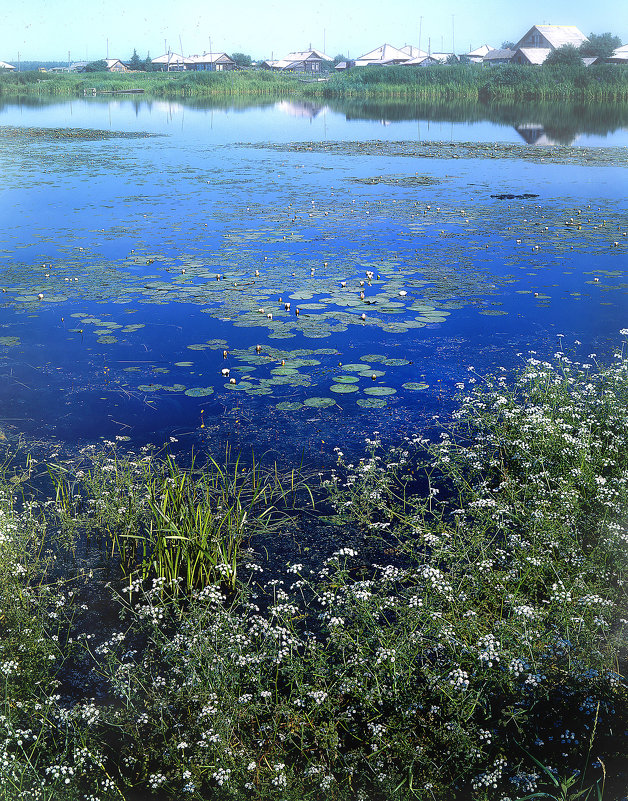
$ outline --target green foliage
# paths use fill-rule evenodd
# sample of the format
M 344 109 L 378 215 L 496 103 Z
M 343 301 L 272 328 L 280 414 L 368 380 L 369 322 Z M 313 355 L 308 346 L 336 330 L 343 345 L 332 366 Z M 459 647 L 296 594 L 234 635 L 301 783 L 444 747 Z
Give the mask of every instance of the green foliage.
M 231 57 L 239 67 L 249 67 L 252 65 L 252 61 L 251 56 L 240 52 L 234 52 Z
M 87 64 L 84 69 L 84 72 L 92 73 L 95 72 L 107 72 L 107 63 L 105 59 L 101 59 Z
M 144 67 L 144 63 L 139 57 L 136 50 L 134 48 L 133 54 L 129 61 L 127 67 L 128 65 L 129 70 L 134 71 L 142 70 Z
M 583 65 L 581 50 L 570 44 L 566 44 L 550 52 L 544 62 L 544 66 L 558 66 L 577 67 Z
M 591 57 L 608 58 L 612 56 L 615 49 L 621 47 L 622 41 L 619 37 L 609 32 L 601 34 L 590 33 L 587 42 L 582 43 L 579 48 L 580 54 L 584 57 Z
M 48 95 L 81 96 L 84 88 L 95 87 L 100 90 L 143 88 L 147 96 L 162 97 L 219 98 L 285 96 L 326 100 L 333 98 L 394 101 L 463 100 L 469 101 L 488 100 L 519 101 L 523 100 L 624 101 L 628 99 L 628 69 L 618 64 L 603 64 L 584 69 L 579 62 L 574 66 L 558 65 L 546 70 L 518 65 L 505 65 L 489 70 L 473 64 L 439 65 L 432 68 L 374 67 L 353 69 L 341 74 L 332 74 L 325 82 L 303 83 L 297 76 L 261 70 L 197 73 L 163 74 L 158 72 L 123 74 L 100 73 L 89 77 L 71 74 L 53 75 L 38 73 L 3 74 L 0 78 L 0 94 L 7 95 L 35 91 L 39 96 Z
M 86 464 L 55 471 L 58 490 L 53 504 L 15 506 L 6 493 L 0 496 L 0 596 L 2 632 L 0 670 L 6 681 L 1 769 L 24 801 L 39 780 L 43 799 L 119 798 L 128 790 L 165 799 L 295 801 L 328 795 L 339 801 L 369 801 L 533 799 L 616 801 L 625 789 L 625 731 L 628 720 L 628 686 L 619 669 L 626 643 L 628 474 L 628 361 L 622 351 L 610 367 L 576 364 L 559 354 L 554 365 L 531 358 L 517 376 L 480 376 L 472 370 L 457 409 L 435 442 L 416 436 L 387 454 L 373 438 L 359 464 L 346 464 L 343 454 L 323 487 L 334 514 L 304 524 L 316 527 L 308 542 L 338 543 L 312 558 L 306 550 L 284 570 L 253 546 L 222 554 L 204 581 L 189 580 L 181 562 L 202 551 L 225 520 L 242 546 L 269 543 L 290 531 L 291 515 L 278 517 L 278 528 L 268 528 L 267 508 L 303 506 L 299 480 L 281 481 L 233 462 L 185 471 L 170 457 L 118 455 L 113 445 L 85 452 Z M 61 528 L 55 554 L 87 537 L 112 555 L 114 598 L 121 622 L 95 628 L 89 606 L 90 637 L 79 636 L 81 610 L 66 587 L 45 586 L 45 566 L 37 556 L 48 520 L 48 537 Z M 72 652 L 72 669 L 100 676 L 98 699 L 74 697 L 71 705 L 55 695 L 54 679 Z M 152 538 L 149 550 L 136 553 L 138 572 L 121 582 L 114 576 L 125 535 L 139 542 Z M 166 571 L 156 565 L 160 536 L 169 552 Z M 171 566 L 175 541 L 182 546 L 179 567 Z M 151 570 L 140 569 L 148 554 Z

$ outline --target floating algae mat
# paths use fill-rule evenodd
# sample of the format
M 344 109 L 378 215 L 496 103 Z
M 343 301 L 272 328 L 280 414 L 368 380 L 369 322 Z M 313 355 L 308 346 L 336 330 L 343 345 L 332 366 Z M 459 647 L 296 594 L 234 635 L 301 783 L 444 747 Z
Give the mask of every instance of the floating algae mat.
M 586 170 L 597 178 L 625 165 L 625 150 L 609 147 L 537 147 L 505 142 L 410 141 L 408 133 L 386 142 L 373 124 L 370 140 L 283 142 L 267 141 L 233 144 L 240 130 L 203 126 L 173 126 L 135 105 L 137 115 L 118 125 L 125 103 L 110 106 L 111 122 L 97 112 L 103 107 L 78 103 L 69 128 L 31 112 L 27 128 L 8 113 L 0 126 L 0 169 L 12 206 L 10 222 L 0 234 L 0 354 L 13 408 L 37 431 L 43 419 L 65 421 L 54 429 L 63 437 L 98 429 L 121 434 L 173 430 L 219 437 L 223 422 L 231 435 L 249 425 L 249 440 L 293 424 L 301 436 L 328 442 L 325 426 L 337 433 L 369 426 L 369 416 L 397 431 L 411 430 L 415 416 L 428 415 L 467 378 L 467 370 L 533 347 L 541 340 L 572 331 L 584 320 L 618 328 L 628 285 L 625 274 L 627 244 L 624 203 L 594 197 Z M 46 198 L 46 214 L 40 214 L 28 186 Z M 593 334 L 591 351 L 602 350 Z
M 254 143 L 245 145 L 252 148 L 271 149 L 279 152 L 320 153 L 337 155 L 372 156 L 386 156 L 434 159 L 511 159 L 530 162 L 559 164 L 628 166 L 628 155 L 623 147 L 598 147 L 592 148 L 565 146 L 553 146 L 531 148 L 520 145 L 495 142 L 433 142 L 399 141 L 333 142 L 323 141 L 319 142 L 274 143 Z

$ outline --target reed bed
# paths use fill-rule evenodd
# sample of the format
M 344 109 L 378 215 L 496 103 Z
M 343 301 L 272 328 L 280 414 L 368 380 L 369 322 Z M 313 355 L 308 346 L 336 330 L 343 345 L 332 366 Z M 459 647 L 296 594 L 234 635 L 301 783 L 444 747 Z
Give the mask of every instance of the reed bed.
M 38 73 L 27 73 L 0 75 L 0 96 L 37 93 L 43 95 L 82 96 L 83 90 L 94 88 L 98 91 L 122 91 L 130 88 L 143 89 L 146 94 L 157 97 L 262 96 L 291 96 L 307 98 L 355 98 L 421 100 L 463 99 L 472 100 L 571 100 L 583 102 L 628 101 L 628 69 L 622 65 L 613 64 L 576 67 L 528 67 L 516 65 L 503 65 L 493 68 L 461 64 L 424 68 L 390 67 L 355 68 L 341 75 L 330 74 L 325 82 L 312 81 L 295 75 L 271 73 L 263 70 L 248 70 L 220 73 L 133 73 L 118 75 L 99 73 L 72 75 L 50 75 Z

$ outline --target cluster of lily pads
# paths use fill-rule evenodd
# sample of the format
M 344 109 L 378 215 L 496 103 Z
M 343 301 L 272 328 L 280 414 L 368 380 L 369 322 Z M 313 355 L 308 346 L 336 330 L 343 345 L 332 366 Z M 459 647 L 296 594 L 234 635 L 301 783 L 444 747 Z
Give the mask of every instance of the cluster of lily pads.
M 346 353 L 338 335 L 350 331 L 352 342 L 368 349 L 375 338 L 384 338 L 385 361 L 398 346 L 412 360 L 410 333 L 446 323 L 452 312 L 470 305 L 489 317 L 510 313 L 503 296 L 517 292 L 543 307 L 552 302 L 552 284 L 543 283 L 542 270 L 560 267 L 574 271 L 574 251 L 595 259 L 583 281 L 602 295 L 621 288 L 622 268 L 613 257 L 625 254 L 628 242 L 622 213 L 604 208 L 575 208 L 563 202 L 543 202 L 537 194 L 485 194 L 464 205 L 455 199 L 455 178 L 407 173 L 354 175 L 356 160 L 384 156 L 440 158 L 497 158 L 580 165 L 622 164 L 623 154 L 611 148 L 531 148 L 489 143 L 345 142 L 267 143 L 219 148 L 228 162 L 215 168 L 165 161 L 163 177 L 143 168 L 146 159 L 164 154 L 168 140 L 147 138 L 145 134 L 114 135 L 136 140 L 110 153 L 111 132 L 24 128 L 13 141 L 12 130 L 2 129 L 1 165 L 15 166 L 11 180 L 20 181 L 19 167 L 41 172 L 44 159 L 50 181 L 70 164 L 94 178 L 124 163 L 134 189 L 125 201 L 125 220 L 115 213 L 100 216 L 97 229 L 67 231 L 35 226 L 22 261 L 16 260 L 17 249 L 0 251 L 0 284 L 7 314 L 61 313 L 77 319 L 75 327 L 62 326 L 69 336 L 97 343 L 113 361 L 121 346 L 138 346 L 139 331 L 152 322 L 167 320 L 174 306 L 190 306 L 222 324 L 251 331 L 248 347 L 229 347 L 227 339 L 193 342 L 194 331 L 202 327 L 192 314 L 179 349 L 170 343 L 157 355 L 153 337 L 144 364 L 121 368 L 118 380 L 131 392 L 185 394 L 191 397 L 242 395 L 272 397 L 280 410 L 339 405 L 342 398 L 363 407 L 381 406 L 401 389 L 410 391 L 427 387 L 419 368 L 408 369 L 408 380 L 382 383 L 384 361 Z M 202 210 L 187 220 L 154 197 L 160 181 L 165 188 L 174 170 L 186 184 L 185 203 Z M 331 169 L 319 156 L 340 155 L 332 176 L 340 185 L 304 198 L 303 176 Z M 247 200 L 212 207 L 211 217 L 200 216 L 217 186 Z M 94 303 L 116 304 L 143 321 L 124 324 L 117 315 L 92 308 Z M 190 361 L 184 342 L 191 351 L 228 350 L 228 361 L 221 365 L 219 355 Z M 307 349 L 308 340 L 331 339 L 329 352 Z M 111 257 L 109 246 L 127 240 L 132 244 L 122 256 Z M 252 146 L 260 157 L 245 167 L 237 159 Z M 282 192 L 280 203 L 262 203 L 263 191 Z M 429 185 L 445 181 L 451 185 L 431 198 Z M 20 343 L 18 335 L 0 339 L 0 347 Z M 167 383 L 158 376 L 176 369 L 176 381 Z M 24 139 L 42 143 L 22 155 Z M 270 347 L 280 340 L 293 340 L 292 349 Z M 157 227 L 164 232 L 159 244 L 150 235 Z M 572 296 L 581 298 L 583 287 L 573 286 Z M 241 189 L 244 171 L 249 188 Z

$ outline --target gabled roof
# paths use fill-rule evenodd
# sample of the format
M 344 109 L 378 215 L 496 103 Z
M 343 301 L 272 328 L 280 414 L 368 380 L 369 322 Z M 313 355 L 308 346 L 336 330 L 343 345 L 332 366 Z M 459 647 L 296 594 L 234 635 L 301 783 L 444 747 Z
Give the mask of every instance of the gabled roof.
M 442 64 L 446 63 L 447 59 L 454 54 L 448 53 L 435 53 L 433 52 L 429 55 L 438 62 Z
M 576 47 L 589 39 L 575 26 L 566 25 L 534 25 L 519 41 L 514 48 L 517 50 L 530 34 L 536 31 L 547 40 L 551 48 L 555 49 L 570 44 Z
M 488 54 L 488 53 L 494 49 L 486 44 L 485 44 L 465 54 L 469 57 L 480 57 L 482 58 Z
M 184 64 L 186 59 L 182 55 L 171 52 L 155 58 L 151 60 L 153 64 Z
M 616 49 L 613 53 L 612 58 L 615 59 L 628 60 L 628 43 Z
M 409 55 L 401 50 L 394 47 L 388 44 L 385 44 L 361 56 L 356 61 L 356 65 L 373 64 L 384 64 L 393 61 L 405 61 L 409 59 Z
M 214 52 L 208 53 L 206 52 L 201 55 L 194 55 L 185 59 L 185 63 L 190 63 L 194 64 L 201 63 L 235 63 L 228 55 L 227 53 L 221 52 Z
M 432 56 L 425 54 L 425 55 L 410 59 L 410 60 L 403 62 L 402 66 L 426 66 L 439 64 L 440 62 Z
M 417 47 L 410 45 L 406 45 L 398 49 L 403 53 L 407 54 L 411 59 L 425 57 L 429 54 Z
M 551 48 L 519 48 L 516 52 L 517 57 L 520 53 L 526 61 L 532 65 L 538 65 L 543 64 L 548 55 L 552 52 Z
M 325 61 L 333 61 L 334 59 L 328 56 L 321 51 L 312 48 L 311 50 L 291 52 L 284 57 L 284 60 L 296 61 L 311 60 L 319 59 Z
M 16 70 L 15 66 L 5 62 L 1 61 L 0 62 L 0 69 L 11 70 Z
M 510 60 L 515 55 L 515 51 L 510 49 L 503 49 L 498 49 L 490 50 L 484 57 L 483 61 L 504 60 Z

